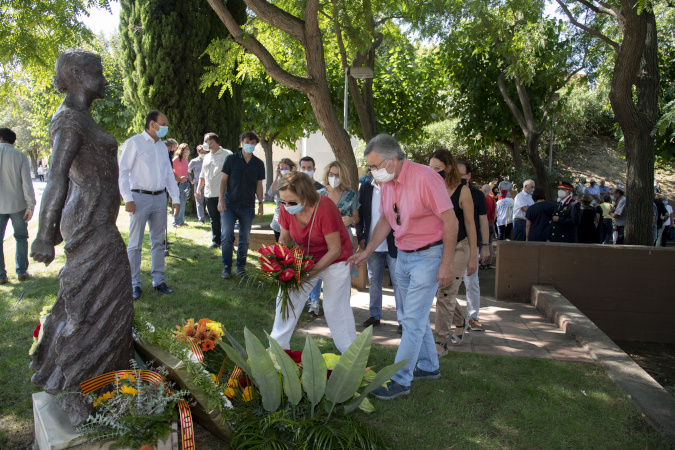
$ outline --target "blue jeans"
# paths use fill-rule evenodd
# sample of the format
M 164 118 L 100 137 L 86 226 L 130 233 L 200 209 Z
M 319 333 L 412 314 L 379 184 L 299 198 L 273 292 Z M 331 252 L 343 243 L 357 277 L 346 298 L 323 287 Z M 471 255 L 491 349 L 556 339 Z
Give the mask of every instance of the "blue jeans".
M 222 232 L 221 240 L 222 258 L 223 265 L 229 272 L 232 267 L 234 232 L 235 222 L 239 220 L 238 241 L 236 268 L 237 273 L 244 272 L 249 244 L 249 237 L 253 219 L 255 215 L 255 208 L 235 208 L 230 206 L 226 206 L 226 210 L 221 214 Z
M 514 241 L 526 241 L 526 220 L 514 219 L 513 225 L 514 235 Z
M 18 212 L 9 214 L 0 214 L 0 236 L 4 239 L 7 223 L 11 219 L 14 232 L 14 236 L 16 243 L 16 252 L 15 256 L 16 264 L 16 274 L 18 275 L 26 273 L 29 264 L 28 257 L 28 245 L 27 241 L 29 236 L 27 228 L 27 224 L 23 219 L 26 209 Z M 3 246 L 0 246 L 0 279 L 7 278 L 7 273 L 5 269 Z
M 203 222 L 205 219 L 205 204 L 204 187 L 202 187 L 201 191 L 197 191 L 198 183 L 198 179 L 194 184 L 194 190 L 198 220 Z M 200 192 L 201 196 L 201 201 L 197 201 L 197 193 Z
M 430 326 L 429 317 L 430 312 L 438 286 L 436 279 L 438 269 L 442 259 L 443 245 L 437 245 L 426 250 L 410 253 L 399 251 L 396 266 L 396 280 L 399 286 L 403 308 L 402 321 L 403 332 L 395 360 L 397 362 L 408 358 L 408 363 L 396 374 L 391 379 L 404 387 L 410 386 L 413 378 L 413 371 L 416 365 L 423 371 L 434 371 L 440 368 L 433 333 Z
M 178 183 L 179 194 L 179 198 L 180 210 L 177 216 L 175 216 L 173 221 L 173 225 L 180 225 L 184 224 L 184 216 L 186 203 L 191 187 L 189 182 Z
M 370 316 L 380 321 L 382 313 L 382 284 L 384 273 L 385 261 L 389 269 L 390 276 L 394 292 L 398 322 L 400 325 L 403 314 L 401 303 L 401 296 L 399 287 L 396 281 L 396 265 L 397 259 L 390 256 L 388 252 L 376 252 L 372 253 L 367 262 L 370 302 Z
M 316 284 L 312 290 L 309 295 L 309 299 L 312 301 L 318 301 L 320 300 L 322 284 L 322 279 L 318 279 L 317 283 Z

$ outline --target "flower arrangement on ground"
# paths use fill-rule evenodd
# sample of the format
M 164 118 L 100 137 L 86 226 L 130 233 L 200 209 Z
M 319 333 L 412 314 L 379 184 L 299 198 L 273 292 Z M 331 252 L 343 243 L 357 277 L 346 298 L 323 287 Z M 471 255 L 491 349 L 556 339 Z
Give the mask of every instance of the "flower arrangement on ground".
M 300 289 L 305 280 L 309 277 L 305 274 L 314 266 L 315 262 L 311 256 L 303 254 L 302 250 L 298 246 L 291 249 L 282 244 L 278 244 L 262 245 L 258 251 L 260 254 L 259 260 L 261 264 L 260 270 L 263 275 L 272 281 L 272 289 L 278 288 L 281 295 L 279 299 L 281 308 L 282 318 L 287 319 L 289 315 L 289 291 Z
M 157 369 L 154 377 L 143 376 L 143 371 L 139 369 L 135 361 L 131 360 L 131 370 L 116 375 L 113 383 L 97 391 L 100 394 L 88 394 L 95 409 L 94 415 L 90 415 L 85 424 L 77 430 L 88 438 L 88 442 L 115 440 L 115 446 L 125 446 L 136 448 L 146 445 L 155 445 L 159 439 L 165 438 L 170 430 L 171 424 L 177 420 L 176 408 L 178 401 L 188 395 L 189 391 L 172 390 L 172 384 L 164 381 L 165 371 L 161 368 Z
M 406 364 L 406 360 L 385 367 L 377 373 L 366 368 L 372 340 L 372 327 L 369 327 L 354 341 L 342 356 L 330 354 L 322 355 L 314 341 L 307 335 L 303 351 L 299 354 L 283 350 L 275 340 L 268 336 L 270 348 L 266 350 L 260 341 L 248 329 L 244 330 L 246 345 L 245 349 L 232 339 L 228 339 L 233 346 L 220 342 L 229 357 L 241 371 L 238 383 L 244 378 L 253 382 L 248 395 L 232 396 L 233 410 L 228 414 L 233 430 L 231 446 L 238 449 L 253 448 L 264 442 L 267 448 L 386 448 L 386 444 L 367 426 L 349 414 L 364 405 L 368 405 L 364 409 L 369 412 L 374 410 L 366 398 L 368 393 L 384 383 Z M 291 356 L 296 356 L 295 362 Z

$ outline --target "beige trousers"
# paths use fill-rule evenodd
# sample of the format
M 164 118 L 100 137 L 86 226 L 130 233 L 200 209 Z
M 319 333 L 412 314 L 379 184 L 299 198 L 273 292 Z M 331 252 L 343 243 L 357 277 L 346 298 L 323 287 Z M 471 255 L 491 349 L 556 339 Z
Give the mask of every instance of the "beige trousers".
M 458 325 L 462 325 L 466 316 L 464 309 L 457 302 L 456 296 L 463 279 L 470 255 L 470 247 L 467 237 L 460 242 L 457 243 L 453 258 L 453 278 L 450 284 L 440 287 L 437 292 L 436 297 L 436 308 L 435 331 L 434 336 L 436 342 L 445 343 L 450 339 L 453 322 Z

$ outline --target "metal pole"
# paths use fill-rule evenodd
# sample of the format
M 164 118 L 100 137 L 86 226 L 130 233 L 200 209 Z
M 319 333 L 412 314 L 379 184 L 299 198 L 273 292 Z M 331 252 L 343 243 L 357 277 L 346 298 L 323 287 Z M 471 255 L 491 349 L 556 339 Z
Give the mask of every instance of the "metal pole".
M 551 118 L 552 122 L 551 137 L 550 141 L 549 160 L 549 171 L 553 170 L 552 169 L 552 150 L 553 146 L 554 130 L 554 112 L 552 112 Z
M 345 68 L 345 73 L 344 96 L 344 127 L 347 132 L 348 124 L 348 85 L 349 67 Z

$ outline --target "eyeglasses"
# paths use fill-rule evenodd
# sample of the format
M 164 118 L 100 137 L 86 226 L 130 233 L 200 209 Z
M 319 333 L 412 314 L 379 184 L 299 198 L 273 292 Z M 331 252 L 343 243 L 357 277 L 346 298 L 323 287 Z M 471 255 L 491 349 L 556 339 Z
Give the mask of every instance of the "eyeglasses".
M 396 215 L 396 221 L 397 225 L 401 226 L 400 212 L 396 202 L 395 204 L 394 202 L 393 208 L 394 212 Z
M 383 159 L 381 162 L 374 165 L 368 165 L 367 168 L 372 171 L 377 170 L 378 170 L 379 166 L 384 162 L 388 160 Z
M 288 201 L 286 201 L 280 200 L 280 203 L 286 206 L 294 206 L 298 205 L 298 202 Z

